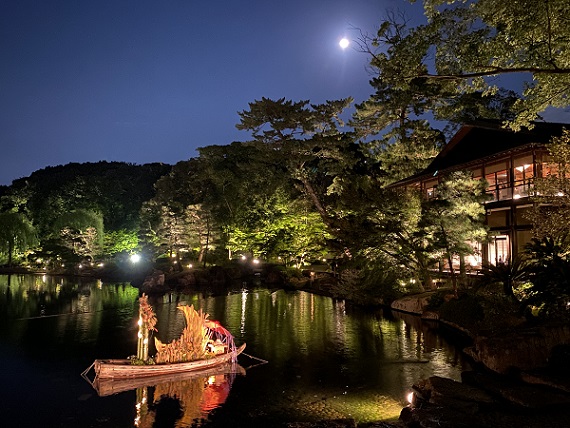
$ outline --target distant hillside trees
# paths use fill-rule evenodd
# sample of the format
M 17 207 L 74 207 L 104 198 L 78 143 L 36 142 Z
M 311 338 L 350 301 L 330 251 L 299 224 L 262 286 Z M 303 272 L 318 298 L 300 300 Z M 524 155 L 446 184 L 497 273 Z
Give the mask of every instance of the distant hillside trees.
M 17 212 L 4 212 L 0 214 L 0 256 L 4 256 L 8 265 L 12 266 L 14 258 L 18 254 L 22 255 L 25 251 L 37 244 L 37 239 L 33 225 L 25 215 Z
M 171 166 L 157 163 L 142 165 L 137 165 L 120 162 L 108 162 L 103 161 L 96 163 L 75 163 L 38 170 L 27 177 L 16 180 L 4 192 L 0 200 L 0 212 L 15 211 L 29 218 L 37 233 L 43 252 L 38 252 L 38 256 L 53 257 L 64 253 L 64 258 L 100 255 L 109 255 L 122 251 L 134 250 L 138 243 L 137 239 L 142 203 L 154 197 L 154 185 L 159 178 L 170 171 Z M 112 237 L 116 238 L 116 242 L 109 242 Z M 106 239 L 105 232 L 109 234 Z

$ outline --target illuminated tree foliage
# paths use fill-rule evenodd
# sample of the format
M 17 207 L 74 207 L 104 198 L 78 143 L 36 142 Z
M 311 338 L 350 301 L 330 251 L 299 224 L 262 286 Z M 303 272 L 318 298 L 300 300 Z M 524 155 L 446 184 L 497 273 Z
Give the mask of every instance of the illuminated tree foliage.
M 0 252 L 6 254 L 8 265 L 12 265 L 14 256 L 18 253 L 22 253 L 38 243 L 35 230 L 30 221 L 22 214 L 14 212 L 5 212 L 0 214 Z
M 71 249 L 77 254 L 83 256 L 93 256 L 103 243 L 104 230 L 103 229 L 103 219 L 101 214 L 87 210 L 80 209 L 70 211 L 60 216 L 53 225 L 53 229 L 60 237 L 66 246 Z
M 509 122 L 513 130 L 528 125 L 548 107 L 568 107 L 568 94 L 570 87 L 570 32 L 569 28 L 570 4 L 567 0 L 520 0 L 512 3 L 499 0 L 479 0 L 466 2 L 461 0 L 423 0 L 427 23 L 413 28 L 406 32 L 389 20 L 381 23 L 377 36 L 368 38 L 366 45 L 372 55 L 371 65 L 380 71 L 380 77 L 395 88 L 405 89 L 419 81 L 431 85 L 439 85 L 442 92 L 449 94 L 457 94 L 479 92 L 486 95 L 498 93 L 497 81 L 492 78 L 516 74 L 525 80 L 524 96 L 514 104 L 515 119 Z
M 548 147 L 550 162 L 552 166 L 552 173 L 545 177 L 536 178 L 533 199 L 535 203 L 531 215 L 534 236 L 538 239 L 548 238 L 565 241 L 570 237 L 570 131 L 565 129 L 560 137 L 554 137 Z
M 347 135 L 341 132 L 339 128 L 343 127 L 344 123 L 340 116 L 352 102 L 351 98 L 327 102 L 323 104 L 310 104 L 308 100 L 295 102 L 282 98 L 277 100 L 263 99 L 249 103 L 249 110 L 240 112 L 240 122 L 237 126 L 238 129 L 252 132 L 256 146 L 266 157 L 267 165 L 276 168 L 284 168 L 289 178 L 295 181 L 327 225 L 331 225 L 331 216 L 327 210 L 326 197 L 328 187 L 332 184 L 331 180 L 348 159 L 344 150 L 348 144 Z
M 440 254 L 440 259 L 447 262 L 447 267 L 450 271 L 454 289 L 457 290 L 457 280 L 453 262 L 454 257 L 459 257 L 461 273 L 464 273 L 464 257 L 475 252 L 473 245 L 478 242 L 483 242 L 487 236 L 487 230 L 484 224 L 485 212 L 484 202 L 487 198 L 485 190 L 486 183 L 481 180 L 473 178 L 470 172 L 457 171 L 452 173 L 437 185 L 435 198 L 423 202 L 421 227 L 426 231 L 426 235 L 431 240 L 434 250 Z

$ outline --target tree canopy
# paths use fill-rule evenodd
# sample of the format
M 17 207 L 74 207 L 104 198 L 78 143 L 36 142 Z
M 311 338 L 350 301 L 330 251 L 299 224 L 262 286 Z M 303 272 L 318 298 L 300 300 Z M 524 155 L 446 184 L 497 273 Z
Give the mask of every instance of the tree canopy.
M 388 19 L 382 22 L 376 35 L 363 38 L 363 47 L 371 56 L 371 66 L 379 70 L 380 77 L 396 88 L 405 88 L 417 82 L 439 86 L 438 90 L 450 94 L 465 94 L 480 92 L 484 95 L 497 94 L 500 85 L 495 78 L 517 74 L 525 80 L 525 87 L 521 98 L 513 106 L 514 119 L 508 123 L 514 129 L 530 125 L 548 107 L 565 107 L 569 105 L 567 94 L 570 88 L 570 3 L 565 0 L 521 0 L 514 2 L 505 2 L 501 0 L 480 0 L 467 2 L 460 0 L 423 0 L 427 23 L 408 29 Z

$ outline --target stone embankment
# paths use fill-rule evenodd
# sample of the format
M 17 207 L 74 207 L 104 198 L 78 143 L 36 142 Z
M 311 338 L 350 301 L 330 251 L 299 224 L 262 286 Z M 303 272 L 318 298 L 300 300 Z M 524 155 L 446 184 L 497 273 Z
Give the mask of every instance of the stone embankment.
M 465 353 L 472 358 L 480 370 L 463 372 L 461 382 L 435 376 L 423 380 L 412 386 L 414 393 L 414 403 L 402 410 L 397 426 L 412 427 L 447 427 L 451 428 L 494 427 L 500 428 L 515 427 L 554 427 L 569 426 L 570 416 L 570 367 L 568 367 L 570 350 L 570 325 L 550 325 L 511 331 L 505 334 L 489 336 L 476 336 L 458 326 L 454 326 L 472 337 L 472 345 L 465 349 Z M 424 311 L 431 293 L 425 293 L 395 301 L 391 309 L 418 315 L 428 319 L 438 319 L 437 313 Z

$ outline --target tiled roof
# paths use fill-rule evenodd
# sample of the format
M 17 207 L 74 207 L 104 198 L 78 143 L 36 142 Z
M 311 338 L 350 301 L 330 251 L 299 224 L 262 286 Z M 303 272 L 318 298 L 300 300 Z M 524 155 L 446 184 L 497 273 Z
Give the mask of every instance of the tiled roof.
M 502 127 L 500 121 L 485 120 L 462 126 L 461 128 L 425 170 L 411 177 L 405 179 L 392 185 L 402 184 L 428 176 L 434 176 L 443 171 L 457 169 L 462 166 L 466 166 L 476 161 L 481 161 L 534 144 L 542 145 L 549 142 L 553 136 L 560 136 L 564 127 L 570 128 L 570 124 L 536 122 L 532 130 L 524 129 L 516 133 Z

